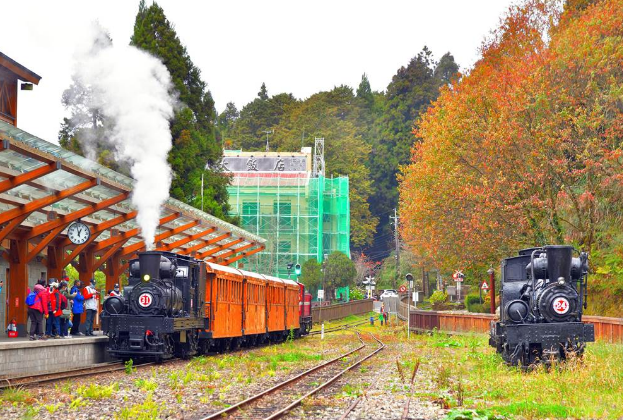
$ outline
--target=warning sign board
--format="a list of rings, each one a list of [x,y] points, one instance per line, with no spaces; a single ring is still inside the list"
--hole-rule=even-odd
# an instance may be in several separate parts
[[[489,288],[489,286],[487,282],[485,281],[484,280],[481,286],[481,289],[486,290],[490,289]]]
[[[407,287],[405,285],[401,285],[398,290],[401,293],[405,293],[407,291]]]

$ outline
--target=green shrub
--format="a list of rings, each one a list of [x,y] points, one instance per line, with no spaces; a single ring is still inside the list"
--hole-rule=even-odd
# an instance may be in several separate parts
[[[447,293],[439,290],[437,290],[430,296],[429,300],[432,305],[433,309],[441,309],[441,308],[446,301],[447,301],[448,297]]]
[[[365,295],[363,291],[359,288],[352,288],[350,291],[350,299],[353,300],[359,300],[364,299]]]

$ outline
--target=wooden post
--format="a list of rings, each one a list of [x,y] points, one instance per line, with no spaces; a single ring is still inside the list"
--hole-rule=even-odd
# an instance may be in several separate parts
[[[28,286],[28,263],[26,258],[28,253],[28,240],[14,240],[13,238],[10,242],[9,255],[9,273],[10,277],[7,281],[8,293],[8,302],[7,321],[9,322],[14,318],[17,324],[19,336],[25,336],[27,329],[27,309],[25,303],[26,293]]]
[[[114,288],[114,284],[120,282],[119,278],[122,272],[121,255],[121,251],[118,251],[110,258],[106,262],[106,268],[105,272],[106,276],[106,282],[105,291],[111,290]],[[120,289],[122,285],[120,284]]]
[[[53,278],[60,279],[64,268],[63,263],[63,247],[60,243],[60,240],[57,240],[47,247],[47,264],[48,278]]]
[[[80,253],[78,266],[79,278],[85,286],[89,284],[91,279],[94,277],[94,254],[92,249],[88,249],[84,252]]]

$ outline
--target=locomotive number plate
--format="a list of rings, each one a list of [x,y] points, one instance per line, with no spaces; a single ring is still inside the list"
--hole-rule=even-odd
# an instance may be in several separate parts
[[[567,299],[562,297],[558,297],[560,298],[555,299],[553,303],[553,308],[556,313],[562,315],[566,314],[569,310],[570,305]]]
[[[138,302],[140,306],[145,308],[150,306],[153,302],[153,298],[152,294],[148,293],[141,293],[143,294],[139,295]]]

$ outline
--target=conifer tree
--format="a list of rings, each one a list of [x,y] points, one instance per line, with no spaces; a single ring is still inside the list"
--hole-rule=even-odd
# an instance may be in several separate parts
[[[173,146],[168,159],[173,171],[173,178],[170,192],[171,196],[201,209],[201,179],[204,174],[204,210],[219,217],[225,217],[228,208],[226,186],[229,179],[219,174],[219,162],[222,155],[222,148],[216,137],[215,123],[216,113],[214,102],[205,82],[201,78],[201,72],[193,63],[186,49],[178,37],[172,25],[166,17],[163,9],[155,1],[148,8],[142,0],[136,18],[131,44],[148,52],[161,59],[171,74],[173,84],[182,106],[176,113],[171,123]]]

